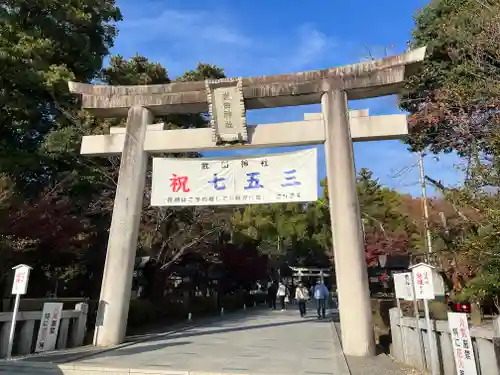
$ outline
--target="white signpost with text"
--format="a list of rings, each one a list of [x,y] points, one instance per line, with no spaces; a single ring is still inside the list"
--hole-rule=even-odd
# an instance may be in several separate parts
[[[431,322],[428,300],[433,300],[437,296],[444,296],[444,283],[441,277],[433,266],[424,263],[420,263],[410,267],[412,271],[413,281],[415,289],[415,298],[418,300],[423,300],[427,330],[427,335],[428,339],[431,365],[431,369],[432,375],[437,375],[439,371],[438,369],[439,363],[438,364],[437,345],[433,332],[433,328]]]
[[[399,299],[402,299],[408,301],[413,301],[414,312],[416,321],[417,332],[420,332],[420,317],[418,308],[418,304],[415,298],[415,290],[412,276],[412,272],[406,272],[402,273],[398,273],[393,275],[397,306],[399,310],[402,318],[403,313]],[[422,358],[424,362],[422,364],[425,368],[425,350],[422,339],[421,335],[418,335],[419,346],[422,354]],[[403,347],[404,352],[406,356],[406,349],[407,348]],[[403,345],[407,342],[403,339]]]
[[[403,273],[398,273],[393,275],[394,280],[395,292],[399,305],[399,299],[410,301],[414,301],[414,293],[412,281],[412,272],[405,272]]]
[[[448,322],[452,339],[452,343],[456,367],[457,375],[478,375],[476,364],[468,322],[467,318],[467,314],[463,313],[448,312]]]
[[[403,311],[401,307],[400,299],[408,300],[412,300],[414,299],[412,283],[411,282],[411,273],[407,272],[408,273],[401,273],[393,274],[394,286],[397,306],[401,318],[403,315]],[[406,343],[404,339],[402,341],[404,355],[406,356]],[[410,289],[407,288],[407,280],[409,283]]]
[[[205,158],[193,159],[153,158],[153,171],[151,201],[151,206],[191,206],[214,205],[233,205],[316,201],[318,197],[317,154],[315,147],[302,151],[256,157],[233,159],[211,159]]]
[[[35,352],[39,352],[55,350],[57,341],[58,332],[62,315],[63,307],[63,303],[44,303],[37,340],[35,348]]]
[[[12,295],[15,295],[15,302],[13,311],[8,344],[7,353],[7,359],[11,358],[14,339],[16,324],[17,316],[19,308],[20,300],[20,296],[26,294],[28,285],[30,270],[31,272],[31,267],[21,264],[12,268],[15,272],[12,290]]]

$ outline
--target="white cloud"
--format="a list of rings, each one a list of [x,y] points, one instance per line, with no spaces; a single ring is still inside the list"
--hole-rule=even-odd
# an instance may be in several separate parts
[[[161,62],[175,76],[192,67],[199,61],[216,64],[226,69],[226,73],[230,76],[272,74],[316,68],[332,54],[335,44],[333,40],[310,23],[302,24],[289,32],[267,35],[256,35],[254,30],[244,30],[239,21],[240,15],[217,11],[166,9],[153,2],[132,2],[125,0],[119,3],[125,19],[119,26],[120,31],[113,52],[129,56],[139,52],[152,60]]]
[[[291,58],[289,61],[290,68],[295,68],[298,70],[318,61],[327,50],[329,48],[334,47],[333,40],[317,29],[311,24],[303,24],[298,31],[298,41]]]
[[[155,14],[143,15],[138,17],[128,16],[120,27],[120,36],[124,34],[125,39],[135,42],[155,41],[159,43],[159,47],[164,47],[166,43],[173,41],[190,41],[202,46],[206,43],[222,45],[234,45],[239,47],[248,45],[252,40],[242,35],[235,29],[230,26],[223,26],[228,23],[226,18],[210,13],[203,11],[198,11],[188,12],[171,9],[167,9]]]

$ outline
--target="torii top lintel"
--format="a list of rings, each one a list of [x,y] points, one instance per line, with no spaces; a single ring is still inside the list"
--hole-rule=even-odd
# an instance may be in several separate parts
[[[425,58],[426,46],[400,54],[370,61],[333,68],[298,73],[242,78],[245,109],[269,108],[320,103],[322,93],[330,88],[337,88],[346,91],[349,99],[361,99],[396,94],[401,90],[405,77],[414,72]],[[192,82],[174,82],[169,84],[121,86],[97,85],[69,82],[70,92],[82,95],[82,107],[101,117],[118,117],[125,116],[131,106],[142,106],[148,108],[156,115],[164,115],[170,113],[197,113],[206,112],[208,107],[204,81],[194,81]]]

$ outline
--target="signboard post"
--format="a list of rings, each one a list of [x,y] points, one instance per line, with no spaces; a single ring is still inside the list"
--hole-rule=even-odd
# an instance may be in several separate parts
[[[399,311],[400,317],[401,319],[403,316],[403,311],[401,307],[400,299],[406,299],[407,295],[406,296],[405,279],[405,273],[396,273],[398,274],[393,274],[393,278],[394,284],[397,307]],[[406,352],[407,354],[405,334],[402,329],[402,342],[403,354],[406,360]]]
[[[395,290],[397,302],[397,306],[402,314],[401,305],[399,299],[402,299],[408,301],[413,301],[414,309],[414,313],[416,320],[416,324],[417,332],[421,332],[420,327],[420,317],[418,309],[418,305],[415,297],[415,293],[414,286],[412,278],[412,272],[404,272],[404,273],[393,274],[394,280]],[[425,351],[423,343],[421,334],[417,335],[422,356],[422,364],[425,368]],[[403,337],[403,345],[405,345],[405,340]],[[405,347],[403,347],[405,355],[406,353]]]
[[[63,303],[45,303],[43,308],[39,331],[35,348],[35,352],[39,352],[55,350],[60,322],[62,315],[63,307]]]
[[[8,345],[6,358],[11,359],[15,332],[17,317],[20,301],[20,296],[26,294],[29,279],[29,275],[31,267],[21,264],[12,268],[15,272],[14,280],[12,290],[12,294],[16,296],[15,298],[15,302],[12,316],[12,320],[10,329]]]
[[[433,300],[436,295],[444,295],[444,284],[442,278],[437,273],[434,267],[424,263],[420,263],[409,268],[412,268],[413,283],[415,287],[415,298],[417,299],[423,300],[429,345],[431,368],[432,375],[437,375],[439,371],[438,367],[439,365],[437,345],[433,332],[433,328],[431,322],[428,300]]]
[[[498,316],[494,319],[493,324],[493,343],[495,356],[496,358],[497,368],[500,368],[500,316]]]
[[[467,318],[467,314],[463,313],[448,312],[448,322],[451,334],[454,355],[456,367],[457,375],[477,375],[477,370],[473,347]]]

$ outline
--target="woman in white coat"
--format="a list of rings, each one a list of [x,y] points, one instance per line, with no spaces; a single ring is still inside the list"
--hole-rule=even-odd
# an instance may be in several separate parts
[[[287,296],[287,289],[283,282],[280,282],[278,288],[277,293],[277,297],[280,303],[281,309],[281,311],[285,311],[286,309],[285,300]]]

